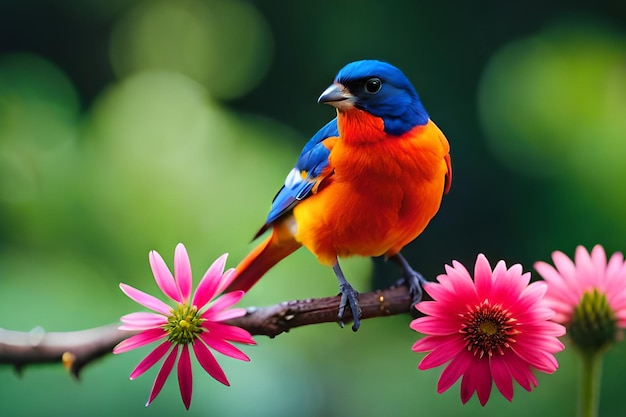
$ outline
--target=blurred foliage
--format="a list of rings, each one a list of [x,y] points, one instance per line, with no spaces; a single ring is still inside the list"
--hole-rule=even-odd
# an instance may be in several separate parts
[[[453,258],[469,264],[481,251],[494,261],[521,262],[526,270],[558,248],[571,255],[576,245],[604,244],[608,251],[624,250],[626,191],[623,184],[626,149],[626,6],[620,1],[489,2],[323,1],[300,3],[221,0],[80,0],[0,0],[0,310],[0,326],[23,331],[39,325],[51,331],[74,330],[108,323],[137,308],[116,289],[120,280],[154,293],[146,254],[155,248],[170,262],[177,242],[186,243],[197,278],[218,254],[231,252],[231,267],[252,247],[248,240],[261,225],[272,198],[308,137],[333,115],[331,108],[315,105],[315,100],[343,64],[362,57],[387,60],[402,68],[413,81],[431,115],[451,141],[454,170],[453,188],[428,230],[407,249],[407,255],[423,274],[433,279]],[[574,351],[557,355],[562,367],[554,376],[539,375],[540,386],[531,394],[517,388],[513,404],[495,395],[484,410],[473,400],[461,407],[457,387],[442,395],[435,394],[439,371],[417,372],[418,356],[409,351],[416,335],[408,329],[409,316],[365,321],[357,334],[331,324],[300,329],[248,349],[252,363],[221,360],[233,386],[224,387],[197,371],[191,412],[183,413],[174,380],[150,408],[144,409],[153,373],[131,383],[126,377],[145,351],[107,358],[86,369],[79,384],[57,367],[28,367],[20,379],[9,367],[0,369],[0,414],[16,416],[55,415],[221,415],[228,416],[453,415],[574,415],[578,368]],[[244,300],[245,305],[265,305],[289,299],[331,295],[337,291],[333,274],[303,250],[278,265]],[[601,415],[623,416],[622,392],[626,350],[624,342],[609,353],[605,367]],[[359,290],[390,284],[397,269],[378,260],[350,259],[344,269]]]

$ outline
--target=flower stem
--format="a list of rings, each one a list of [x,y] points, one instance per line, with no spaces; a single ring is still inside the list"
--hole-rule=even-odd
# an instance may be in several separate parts
[[[579,400],[579,417],[597,417],[599,409],[600,386],[603,354],[603,350],[585,350],[581,352],[582,362],[581,389]]]

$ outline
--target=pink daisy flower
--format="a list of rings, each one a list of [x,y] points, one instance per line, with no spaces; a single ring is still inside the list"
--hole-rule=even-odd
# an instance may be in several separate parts
[[[492,269],[485,255],[479,254],[474,269],[474,279],[461,263],[453,260],[452,267],[445,265],[446,273],[438,276],[438,282],[425,285],[425,290],[433,300],[418,303],[416,308],[427,316],[413,320],[410,328],[427,335],[415,343],[412,348],[415,352],[430,352],[419,362],[418,369],[425,370],[447,364],[438,382],[438,393],[446,391],[461,377],[461,401],[466,404],[475,391],[482,406],[489,400],[493,382],[505,398],[511,402],[513,395],[513,379],[528,391],[538,384],[532,369],[551,374],[557,369],[558,364],[553,354],[562,350],[564,346],[557,338],[565,333],[563,326],[548,320],[554,315],[543,300],[547,285],[542,282],[529,283],[531,273],[522,273],[522,266],[517,264],[508,269],[502,260]]]
[[[227,378],[210,349],[239,360],[249,361],[248,357],[229,342],[256,344],[248,331],[222,322],[245,314],[245,309],[228,309],[242,298],[244,291],[229,292],[214,300],[231,282],[234,275],[234,268],[223,273],[227,254],[222,255],[210,267],[201,280],[192,298],[192,274],[189,258],[184,245],[178,244],[175,251],[173,276],[160,254],[155,251],[150,251],[149,260],[156,283],[163,293],[174,302],[175,306],[171,307],[159,299],[125,284],[119,284],[122,291],[131,299],[155,312],[137,312],[126,315],[121,318],[123,324],[120,329],[140,332],[117,344],[112,353],[123,353],[154,342],[160,342],[158,346],[142,360],[130,374],[130,380],[137,378],[165,357],[151,390],[146,407],[156,398],[178,359],[177,373],[181,396],[186,409],[190,406],[192,394],[192,372],[190,356],[190,346],[203,369],[219,382],[229,386]]]
[[[552,254],[554,267],[544,262],[535,262],[535,268],[548,284],[548,289],[545,297],[548,304],[556,313],[553,320],[566,325],[571,339],[581,349],[600,350],[621,337],[622,329],[626,328],[626,265],[622,253],[614,253],[608,261],[604,248],[597,244],[590,253],[581,245],[576,248],[574,261],[558,250]]]

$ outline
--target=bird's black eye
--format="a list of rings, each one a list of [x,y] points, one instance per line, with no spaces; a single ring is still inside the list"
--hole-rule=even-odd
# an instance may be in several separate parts
[[[378,78],[369,78],[365,83],[365,91],[370,94],[375,94],[379,92],[382,87],[382,81]]]

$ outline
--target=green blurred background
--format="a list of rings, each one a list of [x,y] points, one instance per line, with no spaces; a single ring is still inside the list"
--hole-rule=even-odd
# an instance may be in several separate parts
[[[196,278],[223,252],[229,252],[231,267],[253,246],[248,241],[264,220],[270,202],[308,137],[333,116],[333,109],[314,102],[340,67],[352,60],[370,57],[389,61],[403,69],[417,88],[427,109],[451,142],[455,181],[436,219],[405,252],[415,267],[433,280],[453,258],[471,264],[480,251],[491,259],[523,264],[526,271],[558,249],[572,255],[576,245],[604,244],[609,252],[626,249],[626,187],[626,4],[623,0],[498,2],[376,1],[112,0],[0,0],[0,327],[26,331],[39,324],[49,331],[75,330],[106,324],[137,308],[116,287],[120,280],[156,294],[147,259],[149,249],[157,249],[170,264],[176,242],[187,245]],[[144,406],[155,371],[130,383],[128,373],[148,350],[107,357],[85,369],[80,382],[73,381],[60,366],[28,367],[20,377],[9,367],[0,368],[0,416],[288,416],[531,415],[574,416],[578,371],[577,355],[567,350],[557,356],[562,367],[554,376],[539,375],[540,386],[531,394],[517,388],[513,404],[495,394],[484,409],[474,400],[461,407],[457,385],[442,395],[435,394],[440,370],[416,371],[420,357],[409,350],[417,335],[408,328],[409,316],[367,320],[357,334],[332,324],[294,330],[273,340],[259,337],[257,347],[245,347],[252,363],[219,358],[233,386],[227,388],[196,371],[192,410],[184,412],[174,377],[150,408]],[[242,305],[266,305],[289,299],[331,295],[337,291],[334,275],[303,250],[281,263],[243,300]],[[626,346],[623,342],[609,353],[604,370],[601,415],[622,417],[626,412],[623,398]],[[356,259],[346,262],[346,273],[360,291],[393,283],[398,271],[379,261]]]

